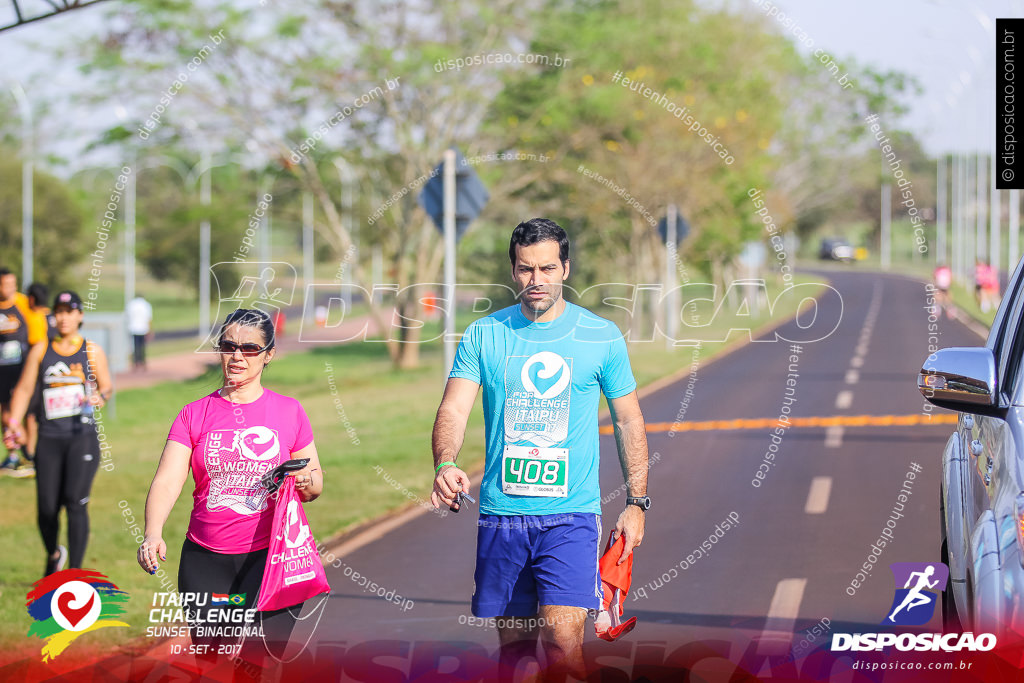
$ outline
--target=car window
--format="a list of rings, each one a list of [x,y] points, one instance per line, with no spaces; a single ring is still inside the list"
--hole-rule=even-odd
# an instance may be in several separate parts
[[[1000,392],[1004,398],[999,402],[1013,399],[1021,388],[1021,379],[1019,369],[1021,365],[1021,357],[1024,352],[1024,323],[1021,319],[1024,314],[1024,297],[1020,296],[1022,273],[1022,269],[1019,265],[1005,294],[990,335],[989,345],[996,355]]]
[[[1000,357],[1002,344],[1000,342],[1005,338],[1008,328],[1015,327],[1015,322],[1010,315],[1010,309],[1015,308],[1018,301],[1021,288],[1021,280],[1024,273],[1024,259],[1022,259],[1010,280],[1006,291],[1003,295],[1002,301],[994,319],[986,344],[996,355],[997,359]]]

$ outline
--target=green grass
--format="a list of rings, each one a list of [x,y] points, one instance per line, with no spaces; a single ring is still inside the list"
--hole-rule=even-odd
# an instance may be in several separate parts
[[[443,386],[443,350],[437,342],[422,345],[420,368],[401,372],[394,370],[383,343],[365,342],[282,355],[264,377],[266,387],[300,400],[311,420],[325,474],[325,496],[305,508],[317,539],[325,540],[383,512],[414,504],[373,470],[377,465],[421,501],[426,501],[432,486],[430,432]],[[132,629],[104,629],[87,637],[92,645],[104,648],[124,643],[143,634],[153,591],[174,590],[180,549],[190,510],[192,485],[189,479],[166,525],[164,538],[168,545],[166,584],[144,573],[135,562],[137,543],[124,514],[132,514],[141,534],[145,499],[169,426],[182,406],[220,387],[220,374],[212,371],[197,379],[119,392],[116,418],[103,423],[111,448],[113,470],[98,472],[89,505],[92,529],[85,565],[100,570],[130,595],[126,619]],[[44,567],[44,553],[36,527],[34,481],[1,478],[0,505],[7,551],[0,576],[0,644],[23,647],[29,623],[23,598]],[[634,372],[640,386],[689,366],[692,359],[690,346],[667,350],[663,340],[629,345]],[[483,460],[483,411],[479,400],[470,421],[459,463],[471,471]],[[706,327],[706,339],[736,337],[720,319]],[[748,323],[753,330],[769,319],[767,309]],[[776,317],[792,315],[795,300],[773,312]],[[720,342],[702,344],[701,357],[723,347]],[[477,316],[459,315],[459,328]],[[333,381],[338,395],[331,394],[329,380]]]

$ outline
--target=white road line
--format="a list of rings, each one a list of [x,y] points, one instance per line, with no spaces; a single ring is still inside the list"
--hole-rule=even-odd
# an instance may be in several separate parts
[[[867,344],[859,344],[855,350],[857,356],[866,356],[868,352]]]
[[[852,403],[853,392],[849,390],[843,390],[838,393],[836,398],[835,405],[836,409],[848,409]]]
[[[783,653],[788,651],[793,637],[793,626],[798,615],[803,595],[807,582],[807,578],[788,578],[780,581],[775,589],[766,618],[765,626],[760,638],[757,650],[758,654]]]
[[[830,448],[836,448],[841,447],[844,433],[844,427],[841,425],[834,425],[826,428],[825,447]]]
[[[859,371],[855,369],[850,369],[846,372],[845,379],[845,384],[856,384],[859,380]]]
[[[860,355],[851,358],[850,365],[855,368],[860,368],[864,362],[864,358]]]
[[[810,514],[822,514],[827,510],[832,484],[832,478],[827,476],[818,476],[813,478],[805,506],[805,513]]]

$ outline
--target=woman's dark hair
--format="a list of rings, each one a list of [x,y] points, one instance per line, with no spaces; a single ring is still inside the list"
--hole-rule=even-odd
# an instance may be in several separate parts
[[[27,287],[26,296],[29,298],[34,300],[34,305],[39,306],[45,306],[49,296],[49,290],[43,283],[34,282]]]
[[[275,341],[274,324],[268,314],[258,309],[236,309],[227,316],[221,326],[218,336],[218,345],[223,339],[226,328],[232,324],[248,327],[256,327],[261,331],[265,350],[274,349]]]
[[[545,241],[553,241],[559,244],[559,258],[563,264],[569,260],[569,239],[563,228],[553,221],[543,218],[535,218],[522,222],[514,229],[510,239],[509,252],[509,258],[514,267],[516,260],[516,246],[528,246]]]

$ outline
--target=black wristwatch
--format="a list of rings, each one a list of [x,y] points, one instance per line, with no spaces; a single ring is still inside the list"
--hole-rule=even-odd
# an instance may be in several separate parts
[[[651,501],[650,497],[645,495],[641,497],[626,497],[626,505],[636,505],[645,511],[650,509],[651,505]]]

